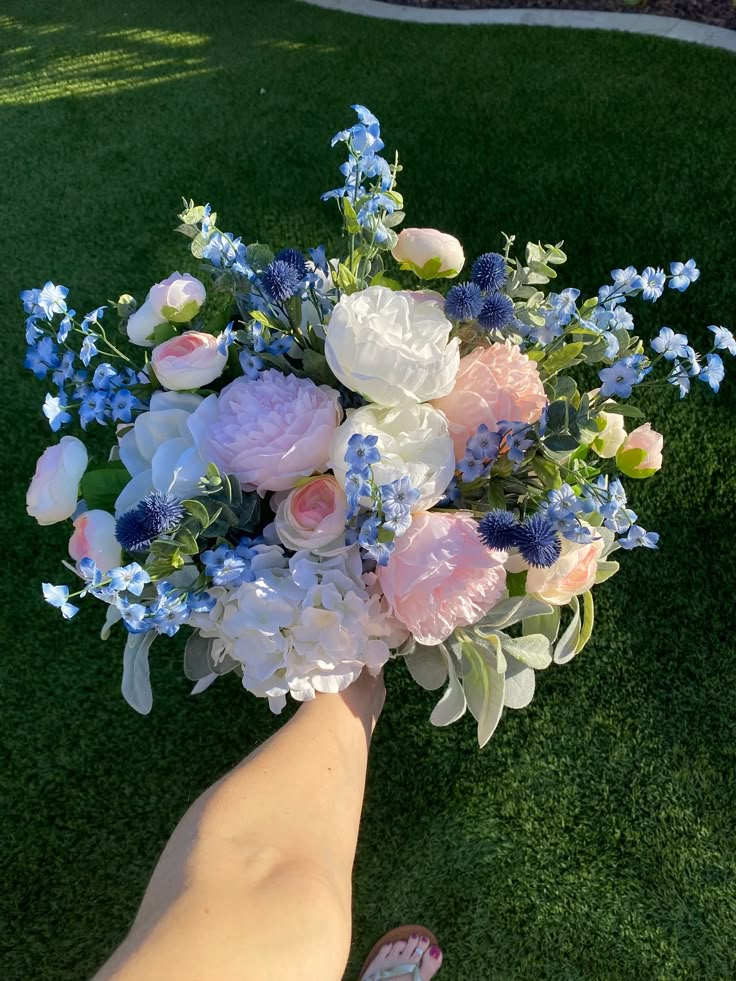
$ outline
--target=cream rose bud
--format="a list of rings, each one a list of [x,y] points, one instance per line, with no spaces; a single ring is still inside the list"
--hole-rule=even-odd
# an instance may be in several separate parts
[[[341,486],[345,486],[347,467],[345,456],[349,439],[354,434],[377,436],[380,462],[372,466],[373,478],[378,485],[386,484],[407,475],[412,485],[420,491],[420,497],[411,508],[413,512],[429,509],[441,499],[454,474],[455,458],[453,442],[448,430],[447,420],[441,412],[426,404],[389,408],[367,405],[349,413],[346,421],[339,427],[332,441],[330,466]]]
[[[544,601],[554,605],[565,605],[570,602],[573,595],[579,595],[586,592],[594,585],[599,561],[604,548],[605,542],[603,536],[599,536],[587,544],[575,543],[566,538],[562,538],[562,549],[560,557],[553,566],[544,568],[530,567],[527,574],[526,591],[534,594]],[[594,536],[597,529],[592,529]]]
[[[602,458],[613,458],[626,438],[626,432],[624,420],[621,414],[601,412],[596,419],[599,427],[599,433],[593,441],[591,445],[595,453]]]
[[[122,549],[115,536],[116,521],[113,515],[103,510],[94,509],[79,515],[74,521],[74,531],[69,542],[69,556],[78,563],[85,558],[91,558],[103,574],[120,565],[122,558]]]
[[[342,298],[334,308],[327,329],[325,356],[332,371],[348,388],[383,406],[425,402],[448,393],[453,387],[459,364],[459,340],[450,338],[452,326],[441,308],[433,303],[421,302],[378,285]]]
[[[193,320],[207,297],[204,285],[192,275],[175,272],[165,280],[153,286],[150,290],[142,306],[131,315],[127,323],[127,333],[130,341],[140,346],[153,347],[155,343],[150,337],[155,327],[168,321],[176,323],[186,323]]]
[[[175,391],[190,390],[199,388],[209,384],[221,375],[227,363],[227,354],[218,350],[218,340],[213,335],[197,331],[188,331],[164,342],[155,348],[151,357],[151,363],[156,376],[164,388]]]
[[[411,269],[421,278],[429,279],[436,278],[451,278],[457,276],[464,264],[465,258],[461,244],[455,237],[434,229],[405,228],[398,236],[398,240],[392,251],[393,257],[401,264],[401,268]]]
[[[616,455],[616,464],[627,476],[638,479],[649,477],[662,468],[664,436],[651,428],[651,423],[646,423],[629,433]]]
[[[40,525],[49,525],[71,517],[77,506],[80,481],[87,467],[88,455],[84,444],[76,437],[64,436],[59,443],[47,448],[37,462],[36,469],[27,492],[26,501],[28,514],[36,519]]]
[[[333,555],[345,549],[345,531],[347,520],[347,498],[333,475],[323,475],[306,479],[304,483],[290,491],[288,496],[278,504],[274,525],[279,541],[288,548],[295,551],[304,550],[323,556]]]

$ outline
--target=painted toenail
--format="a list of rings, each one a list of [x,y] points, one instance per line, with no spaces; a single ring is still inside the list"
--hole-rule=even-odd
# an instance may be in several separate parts
[[[412,934],[409,939],[411,940],[415,940],[418,939],[418,935],[416,934]]]
[[[430,947],[428,952],[430,956],[435,959],[439,958],[441,951],[439,947],[433,945]]]
[[[425,936],[422,936],[419,938],[421,943],[429,943],[429,938]]]

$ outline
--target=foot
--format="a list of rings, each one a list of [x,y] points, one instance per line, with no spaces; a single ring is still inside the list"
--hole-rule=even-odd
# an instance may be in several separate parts
[[[438,971],[442,963],[442,953],[439,947],[432,944],[427,936],[419,936],[415,934],[407,940],[403,940],[383,946],[375,957],[370,963],[361,980],[370,978],[384,970],[408,964],[417,965],[422,981],[429,981]],[[407,975],[407,980],[412,976]]]

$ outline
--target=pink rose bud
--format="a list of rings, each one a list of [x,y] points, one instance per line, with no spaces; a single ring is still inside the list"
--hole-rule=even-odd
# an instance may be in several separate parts
[[[598,537],[591,542],[585,545],[562,538],[562,554],[553,566],[544,568],[530,567],[527,574],[526,587],[527,593],[534,594],[544,601],[554,605],[567,605],[573,596],[585,593],[594,585],[597,572],[598,562],[604,547],[603,537]]]
[[[173,337],[157,346],[152,353],[151,362],[156,376],[164,388],[175,391],[190,390],[199,388],[209,384],[221,375],[227,363],[227,354],[218,351],[218,340],[213,335],[196,331],[187,331],[181,335]]]
[[[204,285],[192,275],[175,272],[165,280],[152,286],[142,306],[131,315],[127,324],[127,333],[130,341],[140,346],[153,347],[155,342],[150,338],[156,326],[167,322],[187,323],[195,317],[207,297]]]
[[[28,514],[35,518],[40,525],[49,525],[71,517],[77,507],[80,481],[87,467],[88,455],[84,444],[76,437],[64,436],[59,443],[47,448],[37,462],[35,473],[27,492],[26,501]]]
[[[79,515],[73,523],[75,529],[69,541],[69,555],[78,563],[85,558],[91,558],[103,574],[120,565],[122,558],[122,549],[115,536],[115,519],[113,515],[103,510],[91,510]]]
[[[345,548],[345,531],[347,516],[347,498],[334,476],[325,475],[307,479],[301,486],[293,489],[278,507],[274,523],[279,540],[288,548],[296,551],[304,549],[320,555],[334,554]]]
[[[398,539],[387,566],[377,568],[377,577],[393,616],[406,626],[420,644],[437,645],[449,637],[456,627],[476,623],[498,602],[505,587],[505,569],[506,552],[488,550],[479,539],[476,520],[466,513],[420,512],[414,515],[410,528]]]
[[[461,244],[455,237],[434,229],[405,228],[398,236],[398,240],[392,251],[393,257],[400,263],[402,269],[410,269],[419,277],[424,279],[443,278],[452,278],[458,275],[464,264],[465,258]]]
[[[651,428],[651,423],[646,423],[629,433],[616,455],[616,463],[620,470],[629,477],[640,479],[651,476],[661,468],[662,462],[663,436]]]

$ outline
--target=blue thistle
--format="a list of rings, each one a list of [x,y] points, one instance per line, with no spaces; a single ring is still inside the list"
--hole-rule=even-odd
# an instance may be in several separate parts
[[[497,509],[488,512],[479,522],[478,533],[481,540],[487,548],[504,551],[516,545],[516,537],[519,527],[516,517],[512,512]]]
[[[500,290],[505,284],[507,280],[507,271],[504,257],[498,253],[491,252],[483,254],[477,258],[472,268],[471,279],[485,292],[494,292]]]
[[[286,248],[278,252],[275,257],[275,261],[283,261],[295,269],[299,276],[300,280],[304,278],[307,272],[306,259],[303,253],[299,250],[295,248]]]
[[[455,285],[449,290],[445,299],[445,312],[449,319],[456,322],[473,320],[478,316],[483,306],[483,300],[480,287],[473,282]]]
[[[543,514],[537,513],[527,519],[516,530],[514,543],[523,558],[531,567],[545,568],[554,565],[561,555],[561,541],[552,522]]]
[[[273,301],[281,302],[290,298],[298,292],[302,278],[297,270],[288,262],[281,259],[274,259],[266,268],[262,276],[263,284],[268,295]]]
[[[154,490],[134,508],[124,512],[116,522],[115,535],[117,540],[127,552],[138,552],[147,550],[156,537],[172,530],[179,525],[186,513],[179,500],[172,495]]]
[[[491,293],[487,298],[478,317],[478,322],[480,326],[487,330],[501,329],[506,326],[514,319],[514,306],[512,300],[503,293]]]

